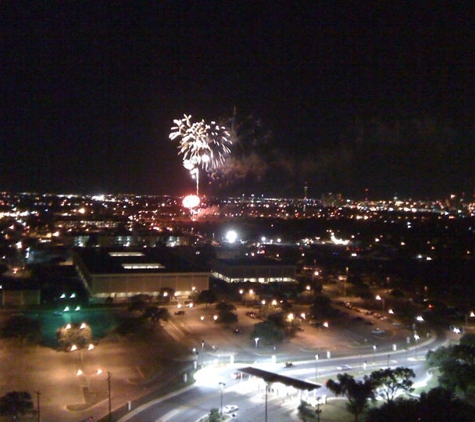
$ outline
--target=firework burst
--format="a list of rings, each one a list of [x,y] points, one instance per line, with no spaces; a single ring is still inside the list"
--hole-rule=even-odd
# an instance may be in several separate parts
[[[213,121],[208,124],[203,120],[193,123],[191,120],[191,115],[184,115],[184,118],[174,120],[174,125],[169,136],[169,140],[178,140],[178,154],[182,156],[184,166],[196,181],[197,194],[199,197],[199,170],[212,171],[222,165],[231,151],[232,140],[230,135],[226,128]]]

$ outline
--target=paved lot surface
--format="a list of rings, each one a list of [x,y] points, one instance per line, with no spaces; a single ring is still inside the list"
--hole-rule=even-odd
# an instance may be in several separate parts
[[[389,351],[393,344],[402,347],[410,331],[382,321],[373,322],[386,331],[384,335],[376,336],[371,334],[372,325],[367,325],[352,319],[353,312],[331,321],[328,328],[311,327],[305,320],[302,324],[304,331],[298,331],[294,339],[275,346],[256,343],[250,336],[254,324],[259,321],[244,315],[250,309],[240,305],[237,310],[241,334],[234,334],[232,328],[225,328],[214,322],[214,306],[203,306],[187,309],[185,316],[174,316],[175,309],[170,309],[173,318],[161,328],[147,324],[141,329],[124,336],[113,335],[103,339],[93,351],[66,353],[56,351],[48,347],[23,347],[13,342],[1,341],[0,346],[0,395],[12,391],[29,391],[36,398],[35,391],[40,391],[42,422],[51,421],[78,422],[92,415],[96,421],[108,413],[109,395],[107,376],[111,373],[111,404],[113,410],[150,392],[159,385],[168,382],[182,372],[181,368],[192,364],[194,358],[198,364],[215,362],[220,363],[235,361],[249,362],[276,357],[277,361],[312,359],[316,353],[323,354],[331,353],[331,357],[369,353],[375,343],[381,351],[385,346]],[[112,325],[110,318],[105,312],[102,326]],[[101,318],[96,313],[93,318]],[[78,376],[78,369],[83,373]]]

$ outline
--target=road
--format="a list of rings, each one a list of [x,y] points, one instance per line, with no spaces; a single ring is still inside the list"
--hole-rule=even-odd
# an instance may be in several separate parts
[[[186,309],[185,317],[175,316],[172,308],[172,319],[161,328],[152,329],[134,337],[110,337],[103,341],[91,352],[62,353],[47,347],[26,348],[11,342],[2,341],[0,352],[1,391],[41,391],[42,421],[77,422],[92,414],[96,421],[108,413],[107,372],[112,373],[112,409],[116,410],[147,395],[173,378],[188,360],[195,359],[197,364],[223,371],[223,380],[226,384],[225,393],[233,386],[232,372],[239,367],[253,365],[271,365],[275,356],[276,370],[285,372],[281,364],[290,359],[297,365],[289,372],[302,379],[315,380],[315,369],[318,364],[318,381],[336,373],[336,365],[349,364],[357,375],[366,360],[369,370],[374,361],[374,366],[387,365],[388,356],[392,364],[409,363],[423,357],[427,348],[421,342],[415,350],[413,339],[409,351],[402,351],[412,331],[401,327],[394,328],[389,322],[376,322],[386,332],[378,337],[370,333],[373,326],[351,320],[352,314],[331,323],[328,329],[320,329],[303,322],[304,331],[297,333],[296,337],[275,347],[254,342],[250,335],[253,325],[258,321],[245,316],[246,307],[238,307],[240,335],[213,322],[214,308],[202,305],[192,309]],[[52,311],[38,312],[43,321],[46,338],[52,339],[56,329],[68,322],[85,322],[105,332],[114,322],[113,311],[84,310],[80,312],[55,316]],[[171,406],[173,412],[178,408],[188,416],[199,417],[204,407],[207,414],[211,407],[217,407],[217,381],[222,374],[216,373],[209,377],[211,385],[192,387],[202,389],[198,408],[188,409],[188,399],[193,403],[193,388],[187,397],[176,396]],[[249,420],[263,410],[263,396],[252,390],[245,394],[238,394],[226,403],[240,405],[240,416],[250,412]],[[273,394],[268,396],[270,405],[269,412],[286,413],[288,421],[296,407],[295,403],[288,409],[289,399],[279,405]],[[152,421],[168,416],[166,410],[153,410]],[[432,347],[436,347],[444,339],[435,338]],[[180,421],[181,416],[172,416],[170,421]],[[149,372],[156,367],[160,368],[156,375]],[[141,343],[134,344],[133,338],[141,338]],[[84,375],[77,376],[78,369],[83,369]],[[172,358],[168,360],[161,359],[164,354]],[[319,362],[315,362],[315,354],[319,354]],[[99,367],[104,372],[97,374]]]
[[[318,397],[333,395],[324,387],[324,382],[338,373],[347,372],[357,377],[381,368],[403,366],[413,369],[416,375],[415,383],[424,381],[427,375],[425,370],[424,357],[428,350],[442,345],[446,340],[444,334],[440,334],[408,350],[395,350],[390,353],[374,351],[368,354],[360,354],[338,358],[325,357],[313,360],[295,361],[293,368],[285,368],[282,363],[273,363],[273,358],[261,356],[253,362],[254,366],[291,377],[316,383],[321,387],[310,393],[297,391],[280,385],[271,385],[267,395],[267,408],[268,420],[299,420],[296,411],[302,397],[310,401]],[[196,373],[196,384],[183,391],[147,404],[119,420],[123,422],[139,422],[143,421],[158,422],[174,421],[172,422],[197,421],[214,407],[220,409],[221,401],[220,381],[226,384],[223,390],[223,404],[238,405],[237,420],[251,422],[264,420],[266,403],[265,385],[261,380],[244,377],[235,381],[231,375],[244,365],[239,364],[217,365],[211,364]]]

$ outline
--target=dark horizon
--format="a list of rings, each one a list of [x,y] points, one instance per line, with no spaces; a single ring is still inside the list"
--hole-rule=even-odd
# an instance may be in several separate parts
[[[195,185],[177,153],[177,143],[167,139],[175,120],[189,113],[197,120],[215,120],[236,128],[239,139],[223,168],[208,177],[202,173],[200,190],[206,195],[231,196],[246,194],[287,197],[302,196],[305,183],[312,198],[331,191],[350,198],[375,198],[406,198],[435,199],[463,193],[470,199],[475,191],[475,81],[472,74],[475,67],[475,11],[463,2],[377,5],[371,7],[355,2],[329,4],[324,1],[302,1],[289,6],[262,1],[259,8],[239,2],[217,2],[213,0],[201,5],[191,1],[130,2],[104,3],[11,3],[6,7],[1,34],[2,75],[0,84],[5,110],[2,114],[0,191],[49,192],[161,194],[182,195],[195,192]]]

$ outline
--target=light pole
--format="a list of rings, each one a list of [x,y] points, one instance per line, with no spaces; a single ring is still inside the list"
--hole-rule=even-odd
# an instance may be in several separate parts
[[[265,422],[267,422],[268,418],[268,405],[267,407],[268,399],[268,390],[269,386],[266,382],[265,387],[266,391],[265,392]]]
[[[224,388],[226,384],[223,382],[219,382],[219,386],[221,387],[221,391],[220,406],[220,411],[221,417],[223,414],[223,394]]]
[[[259,339],[261,338],[257,337],[255,339],[254,337],[255,343],[255,348],[257,349]]]
[[[414,334],[415,346],[415,358],[417,361],[417,343],[420,338],[420,336],[416,333]]]
[[[468,320],[469,316],[471,318],[475,318],[475,314],[472,310],[470,313],[465,313],[465,331],[468,327]]]
[[[378,294],[375,298],[377,299],[375,300],[381,301],[382,312],[384,313],[385,304],[384,303],[384,298],[379,295]]]
[[[348,277],[349,269],[350,268],[346,267],[345,271],[346,275],[345,273],[344,284],[344,295],[346,298],[346,284],[348,280]]]
[[[377,346],[375,345],[373,345],[373,367],[375,364],[375,355],[377,348]]]
[[[108,376],[107,378],[108,388],[108,397],[109,415],[109,422],[112,422],[111,397],[111,373],[109,372],[107,372]]]
[[[40,422],[41,418],[40,407],[40,391],[35,391],[35,392],[37,396],[37,421]]]
[[[322,410],[320,408],[320,403],[318,400],[317,405],[316,413],[317,417],[317,422],[320,422],[320,415],[322,412]]]
[[[317,381],[318,377],[318,366],[319,354],[315,354],[316,363],[315,370],[315,378]]]

